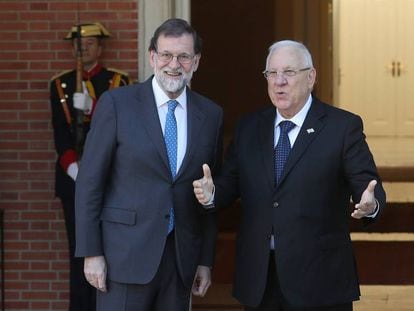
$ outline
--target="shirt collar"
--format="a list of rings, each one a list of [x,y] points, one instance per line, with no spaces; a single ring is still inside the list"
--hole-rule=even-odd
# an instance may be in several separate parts
[[[294,116],[290,119],[287,119],[282,116],[276,108],[276,116],[275,127],[276,127],[283,121],[288,120],[294,123],[297,127],[302,127],[303,124],[307,114],[311,106],[312,100],[312,95],[309,95],[309,96],[305,104],[299,112]]]
[[[158,83],[158,82],[154,76],[152,80],[152,86],[156,104],[158,108],[167,103],[172,98],[169,98],[161,88]],[[187,96],[186,89],[184,89],[184,91],[175,99],[183,109],[186,110]]]
[[[101,72],[102,68],[103,68],[101,64],[97,63],[92,67],[92,68],[87,71],[84,70],[83,73],[83,79],[88,80],[96,75]]]

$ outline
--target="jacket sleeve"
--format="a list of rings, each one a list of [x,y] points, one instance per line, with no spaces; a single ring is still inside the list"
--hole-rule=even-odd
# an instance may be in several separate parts
[[[386,203],[386,195],[379,175],[378,174],[372,153],[370,151],[363,132],[363,126],[362,119],[354,114],[349,123],[348,128],[344,142],[344,146],[343,157],[345,176],[350,186],[352,194],[352,200],[356,203],[360,201],[363,192],[366,188],[371,180],[375,179],[377,182],[375,189],[375,197],[378,201],[380,210],[375,218],[370,218],[364,217],[363,221],[365,225],[374,222],[385,207]]]
[[[204,231],[203,234],[203,245],[200,263],[198,264],[201,265],[211,267],[214,265],[215,252],[215,248],[218,232],[218,228],[217,213],[204,213],[203,222]],[[223,137],[222,132],[223,118],[223,114],[220,109],[220,114],[216,128],[217,131],[215,149],[215,159],[213,164],[211,168],[213,176],[218,175],[220,171],[222,162]],[[205,210],[203,207],[202,209],[203,213]]]
[[[110,168],[111,162],[116,145],[116,132],[117,128],[116,119],[116,113],[113,101],[111,95],[104,93],[101,97],[93,118],[90,130],[87,137],[78,176],[76,183],[75,200],[76,230],[76,256],[80,257],[91,256],[103,255],[100,220],[103,204],[105,189]]]

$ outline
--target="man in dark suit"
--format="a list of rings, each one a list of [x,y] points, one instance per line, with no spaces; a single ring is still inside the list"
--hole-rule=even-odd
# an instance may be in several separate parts
[[[99,290],[97,297],[97,310],[188,311],[191,293],[203,296],[210,285],[210,269],[213,264],[217,226],[214,214],[206,214],[193,195],[192,181],[202,176],[201,164],[207,163],[216,171],[220,163],[222,144],[222,109],[210,100],[189,89],[187,85],[198,67],[201,54],[200,39],[192,27],[183,19],[170,19],[163,23],[155,32],[149,48],[151,65],[155,74],[143,83],[106,92],[99,100],[85,147],[76,187],[76,256],[85,257],[85,275],[88,281]]]
[[[81,62],[81,77],[83,85],[83,92],[76,92],[77,76],[77,69],[67,70],[53,77],[50,84],[50,98],[55,147],[58,155],[55,172],[55,187],[56,195],[61,199],[67,232],[69,249],[70,271],[70,284],[69,311],[90,311],[95,310],[95,289],[88,284],[83,274],[83,260],[74,257],[75,249],[75,209],[74,205],[75,193],[75,182],[78,171],[78,165],[85,138],[89,130],[90,123],[97,100],[103,92],[109,89],[129,84],[129,78],[126,74],[114,69],[105,68],[98,62],[103,48],[102,41],[110,36],[108,30],[100,23],[73,25],[65,39],[71,41],[74,56],[78,50],[78,43],[81,43],[80,49],[82,53]],[[78,39],[78,30],[80,31]]]
[[[362,219],[364,223],[374,222],[385,205],[385,196],[372,155],[365,140],[361,118],[349,112],[344,111],[321,102],[311,94],[315,82],[316,74],[310,53],[303,44],[293,41],[280,41],[270,47],[264,74],[268,83],[268,94],[273,104],[246,117],[239,123],[233,140],[226,154],[220,176],[214,179],[215,186],[213,198],[213,182],[208,165],[204,165],[204,178],[193,182],[194,191],[200,203],[213,210],[217,207],[226,206],[240,196],[242,213],[238,237],[233,295],[249,310],[318,311],[352,311],[352,302],[359,299],[360,294],[356,267],[349,232],[349,216]],[[350,198],[357,203],[353,212],[349,212]]]

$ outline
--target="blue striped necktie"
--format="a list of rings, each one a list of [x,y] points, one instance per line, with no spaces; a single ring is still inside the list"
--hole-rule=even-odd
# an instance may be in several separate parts
[[[177,100],[169,100],[168,103],[168,110],[166,118],[165,129],[164,137],[168,156],[170,168],[173,180],[174,180],[176,175],[177,169],[177,124],[174,112],[178,104]],[[170,209],[170,213],[168,229],[168,234],[172,231],[174,227],[174,209],[173,205]]]

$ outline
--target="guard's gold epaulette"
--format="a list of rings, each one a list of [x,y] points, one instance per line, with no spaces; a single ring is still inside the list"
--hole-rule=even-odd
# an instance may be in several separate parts
[[[73,69],[68,69],[70,70],[65,70],[53,76],[50,80],[52,81],[58,78],[67,73],[71,72]]]
[[[107,68],[108,71],[110,71],[118,73],[125,76],[128,76],[128,73],[124,71],[119,70],[114,68]]]

